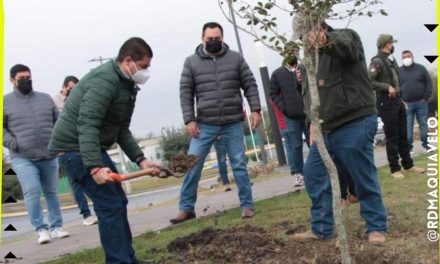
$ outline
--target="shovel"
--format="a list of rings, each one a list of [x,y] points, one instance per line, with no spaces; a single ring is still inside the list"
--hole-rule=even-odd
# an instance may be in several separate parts
[[[183,177],[187,171],[188,171],[196,164],[200,157],[194,155],[180,154],[173,158],[170,162],[170,168],[164,167],[160,168],[161,173],[155,177],[164,179],[172,176],[179,178]],[[109,174],[114,180],[119,182],[148,175],[152,175],[155,168],[148,168],[139,171],[125,174],[111,173]]]

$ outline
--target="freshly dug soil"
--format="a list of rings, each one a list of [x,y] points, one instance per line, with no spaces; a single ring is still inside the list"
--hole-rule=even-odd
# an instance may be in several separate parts
[[[179,261],[186,263],[196,262],[198,260],[211,260],[215,263],[255,263],[270,259],[285,246],[282,240],[271,237],[264,229],[259,227],[245,226],[223,230],[208,228],[186,237],[176,239],[168,245],[168,251],[179,254]]]
[[[169,165],[168,166],[171,171],[179,173],[185,173],[194,166],[197,161],[199,160],[199,156],[188,154],[183,153],[179,153],[179,154],[175,156],[169,161]]]
[[[324,240],[308,242],[297,242],[292,239],[292,234],[305,231],[305,226],[295,226],[288,220],[272,226],[267,230],[263,228],[251,226],[237,227],[226,229],[218,229],[208,228],[182,238],[178,238],[170,243],[167,248],[169,252],[173,253],[176,257],[171,260],[165,261],[165,263],[241,263],[245,264],[256,263],[261,264],[336,264],[340,263],[340,252],[337,239]],[[430,255],[421,253],[409,252],[401,247],[388,245],[382,246],[369,246],[367,240],[367,236],[361,231],[350,239],[350,250],[353,264],[413,264],[418,263],[422,264],[435,263],[439,255]],[[426,252],[436,252],[436,244],[427,244]],[[273,235],[283,233],[288,235],[288,240],[283,240]],[[395,237],[390,232],[389,237]]]

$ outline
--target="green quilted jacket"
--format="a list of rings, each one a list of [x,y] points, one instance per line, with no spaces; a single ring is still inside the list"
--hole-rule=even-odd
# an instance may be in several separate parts
[[[122,149],[133,162],[144,154],[143,153],[134,139],[129,129],[129,127],[135,104],[136,96],[139,89],[120,69],[116,61],[109,61],[85,75],[71,92],[60,116],[55,126],[49,146],[49,151],[56,152],[79,151],[84,164],[87,168],[100,167],[104,165],[102,161],[101,154],[102,149],[108,150],[114,143],[118,143]]]

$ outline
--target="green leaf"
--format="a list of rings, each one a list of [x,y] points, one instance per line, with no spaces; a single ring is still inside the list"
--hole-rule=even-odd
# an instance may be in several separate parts
[[[262,8],[258,9],[258,11],[257,11],[260,15],[267,16],[268,14],[268,12],[264,9],[260,9]]]
[[[278,39],[282,41],[282,42],[286,42],[288,40],[283,36],[278,36]]]

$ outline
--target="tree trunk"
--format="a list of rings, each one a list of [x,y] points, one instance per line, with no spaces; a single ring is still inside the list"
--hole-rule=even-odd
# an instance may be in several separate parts
[[[313,127],[314,139],[319,151],[321,157],[330,176],[332,190],[333,214],[339,241],[340,242],[342,263],[345,264],[350,264],[351,261],[347,236],[343,222],[342,212],[340,203],[341,199],[339,180],[337,170],[335,165],[327,150],[322,133],[319,112],[320,102],[317,85],[316,76],[318,62],[319,64],[318,49],[314,53],[310,53],[305,50],[303,62],[307,72],[308,86],[311,99],[311,106],[310,113],[311,123]],[[316,56],[314,61],[311,56]]]

